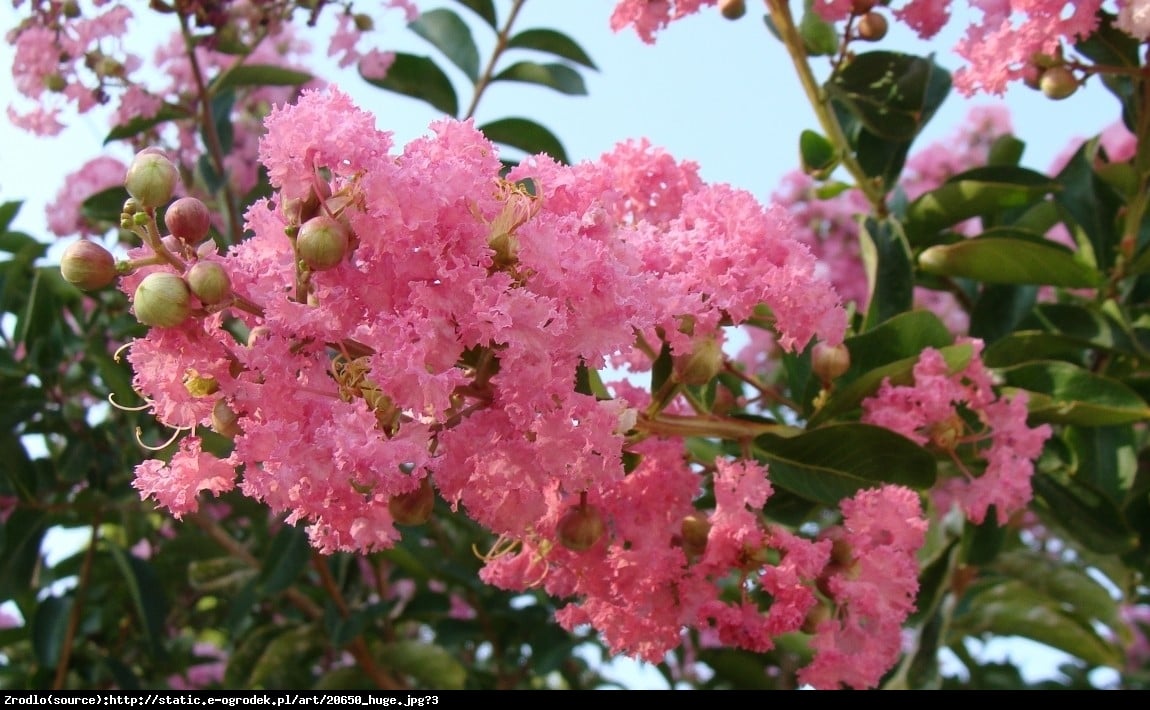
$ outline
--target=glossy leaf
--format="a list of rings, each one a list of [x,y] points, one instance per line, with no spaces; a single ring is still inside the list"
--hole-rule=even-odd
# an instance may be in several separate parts
[[[467,678],[467,670],[453,656],[442,647],[427,643],[412,640],[379,644],[374,651],[374,655],[384,666],[413,677],[424,687],[448,690],[458,690],[463,688]]]
[[[377,87],[424,101],[443,113],[453,116],[458,114],[458,100],[453,86],[449,78],[430,58],[404,53],[396,53],[395,59],[384,78],[380,79],[363,76],[364,80]]]
[[[153,116],[136,118],[115,127],[108,133],[104,140],[105,145],[113,141],[132,138],[150,129],[170,121],[183,120],[191,118],[192,114],[182,107],[165,102]]]
[[[279,593],[290,586],[299,576],[309,563],[311,558],[311,549],[305,532],[300,528],[284,525],[275,537],[264,565],[260,572],[258,579],[262,592],[267,595]]]
[[[1125,521],[1119,509],[1102,493],[1085,482],[1072,479],[1061,481],[1047,474],[1039,473],[1034,476],[1032,483],[1039,510],[1053,517],[1064,530],[1090,549],[1103,554],[1120,554],[1128,552],[1137,546],[1138,540]]]
[[[32,578],[40,561],[40,550],[42,541],[50,522],[46,514],[23,507],[17,507],[2,524],[4,531],[4,544],[0,551],[0,595],[5,599],[12,599],[22,591],[32,588]]]
[[[1029,285],[986,284],[980,290],[970,314],[969,335],[990,344],[1011,334],[1019,324],[1033,308],[1037,298],[1038,287]]]
[[[931,118],[951,88],[950,74],[930,60],[902,53],[883,51],[875,51],[857,55],[827,82],[826,87],[829,96],[840,101],[851,110],[871,133],[886,140],[909,142]]]
[[[861,126],[853,135],[852,144],[855,150],[858,163],[868,177],[879,182],[884,192],[889,192],[893,189],[906,162],[911,145],[910,141],[893,141],[878,136]]]
[[[1029,589],[1020,580],[990,585],[971,599],[963,612],[953,620],[952,632],[974,635],[990,632],[1004,636],[1016,635],[1035,640],[1096,665],[1117,665],[1122,657],[1120,650],[1103,639],[1089,627],[1062,610],[1057,602]]]
[[[48,668],[55,668],[59,661],[62,649],[67,640],[67,630],[74,601],[70,596],[49,596],[40,601],[31,620],[31,637],[33,650],[39,663]]]
[[[540,124],[525,118],[506,118],[482,125],[479,128],[490,140],[517,148],[529,154],[546,153],[559,162],[568,163],[569,159],[559,139],[550,131]]]
[[[498,29],[496,9],[492,0],[456,0],[461,4],[469,8],[485,21],[488,25],[494,29]]]
[[[1083,569],[1072,564],[1029,549],[1022,548],[1009,551],[998,556],[990,566],[995,572],[1025,583],[1028,589],[1043,594],[1051,601],[1072,609],[1074,615],[1085,624],[1097,621],[1110,625],[1119,622],[1118,608],[1109,591]]]
[[[454,11],[444,8],[437,8],[423,13],[409,25],[410,29],[436,47],[474,83],[478,81],[480,57],[469,27]]]
[[[999,228],[976,238],[962,240],[951,244],[931,246],[919,255],[919,265],[928,273],[944,276],[968,278],[989,283],[1050,285],[1071,288],[1088,288],[1100,285],[1102,278],[1095,269],[1081,261],[1074,253],[1062,246],[1049,241],[1030,238],[1023,234]]]
[[[19,211],[23,203],[19,201],[10,201],[0,204],[0,234],[6,233]]]
[[[547,29],[531,29],[516,34],[508,40],[507,48],[530,49],[549,53],[593,69],[598,69],[589,56],[577,42],[568,36],[558,31]]]
[[[127,191],[123,186],[115,186],[101,191],[86,198],[81,205],[81,214],[89,221],[98,223],[102,222],[118,226],[125,201],[130,197]]]
[[[234,67],[223,73],[209,88],[213,94],[218,94],[234,88],[246,86],[300,86],[315,78],[309,73],[274,65],[252,64],[243,64]]]
[[[1008,209],[1014,209],[1034,204],[1058,190],[1058,185],[1043,174],[1013,166],[994,166],[968,171],[952,177],[944,184],[919,196],[907,209],[906,230],[913,244],[928,243],[933,235],[973,217],[992,214]]]
[[[1029,411],[1037,420],[1084,426],[1100,426],[1128,423],[1150,418],[1150,407],[1131,389],[1119,381],[1062,361],[1039,361],[1000,370],[1005,385],[1029,391]]]
[[[910,310],[913,303],[913,271],[909,246],[899,224],[893,220],[878,220],[867,216],[860,228],[860,246],[870,294],[870,300],[866,318],[867,328],[871,328],[902,312]]]
[[[1085,234],[1091,245],[1099,268],[1105,271],[1110,269],[1114,262],[1116,246],[1120,240],[1116,217],[1123,202],[1113,189],[1095,174],[1093,167],[1100,143],[1096,138],[1083,144],[1059,174],[1057,178],[1063,189],[1055,195],[1055,201]]]
[[[812,3],[808,2],[797,27],[798,32],[809,55],[814,56],[829,56],[835,54],[839,47],[839,39],[833,24],[824,20],[818,12],[812,8]]]
[[[837,165],[838,155],[832,143],[819,133],[809,130],[804,130],[800,135],[800,153],[801,165],[804,172],[817,178],[826,176]]]
[[[868,331],[845,340],[851,356],[851,367],[845,377],[849,381],[875,368],[910,357],[917,357],[925,347],[942,348],[951,344],[953,337],[942,321],[932,312],[925,310],[915,310],[898,314]]]
[[[556,63],[546,64],[524,61],[511,65],[493,77],[492,81],[513,81],[531,83],[546,86],[566,95],[586,95],[587,91],[583,79],[577,71],[566,65]]]
[[[138,558],[114,544],[109,544],[108,548],[122,576],[123,581],[131,599],[139,622],[153,654],[161,654],[163,650],[163,640],[167,631],[166,625],[167,603],[163,595],[163,588],[154,570],[149,562]]]
[[[933,483],[937,472],[934,456],[909,440],[885,428],[864,424],[852,423],[817,428],[790,438],[764,434],[754,440],[755,457],[768,465],[772,483],[806,498],[832,506],[861,489],[891,483],[917,488],[929,488]]]

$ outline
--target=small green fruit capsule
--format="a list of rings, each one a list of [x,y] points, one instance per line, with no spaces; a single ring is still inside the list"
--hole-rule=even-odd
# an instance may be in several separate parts
[[[175,274],[167,272],[154,272],[145,277],[136,289],[133,301],[136,317],[142,324],[154,327],[174,327],[183,323],[190,314],[190,292],[184,279]]]

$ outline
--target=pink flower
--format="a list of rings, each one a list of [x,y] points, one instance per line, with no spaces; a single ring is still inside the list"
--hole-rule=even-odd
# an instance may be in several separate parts
[[[914,385],[896,386],[885,380],[876,394],[863,402],[863,421],[888,428],[922,445],[930,444],[950,454],[961,474],[940,484],[939,490],[946,500],[956,499],[970,520],[981,524],[990,506],[996,506],[998,524],[1004,524],[1011,515],[1025,508],[1032,495],[1030,480],[1033,474],[1033,462],[1041,453],[1045,441],[1051,434],[1050,426],[1027,427],[1026,393],[1018,393],[1008,399],[997,397],[991,386],[991,375],[981,362],[982,341],[972,340],[973,355],[964,369],[952,373],[941,353],[931,348],[923,352],[914,368]],[[970,432],[963,416],[964,411],[976,417],[982,427]],[[972,473],[961,460],[960,454],[984,467],[979,474]]]
[[[101,156],[87,162],[78,170],[65,177],[64,183],[53,202],[46,208],[49,228],[59,237],[78,234],[87,236],[101,234],[112,225],[103,225],[102,229],[88,221],[81,209],[83,202],[105,189],[122,185],[127,167],[121,160],[107,156]]]
[[[610,25],[612,30],[617,32],[631,25],[643,41],[649,44],[654,44],[656,33],[674,21],[699,11],[703,6],[716,4],[717,0],[620,0],[611,16]]]

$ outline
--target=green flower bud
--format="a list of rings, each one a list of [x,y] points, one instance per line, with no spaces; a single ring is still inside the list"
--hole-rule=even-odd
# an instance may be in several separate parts
[[[154,272],[145,277],[136,289],[133,301],[136,317],[142,324],[154,327],[175,327],[184,322],[190,314],[190,292],[184,279],[177,275],[169,272]]]
[[[186,278],[189,289],[204,304],[210,306],[224,302],[231,294],[231,288],[230,279],[225,269],[218,263],[210,261],[199,261],[188,270]]]
[[[676,357],[674,361],[675,376],[679,382],[690,385],[700,385],[708,382],[721,372],[723,364],[723,351],[715,338],[708,337],[694,341],[692,352],[688,355]]]
[[[60,267],[62,276],[65,280],[83,290],[93,290],[103,288],[111,284],[117,275],[114,257],[110,252],[100,245],[87,240],[80,240],[70,245],[63,254]]]
[[[845,345],[830,346],[821,342],[815,345],[812,354],[812,370],[824,385],[829,383],[846,372],[850,366],[850,352]]]
[[[1041,75],[1039,82],[1040,89],[1045,96],[1053,100],[1061,100],[1069,97],[1077,91],[1079,84],[1072,71],[1064,66],[1056,66],[1045,70]]]
[[[131,196],[135,198],[143,209],[152,209],[163,206],[169,202],[179,177],[175,166],[161,152],[148,150],[139,152],[128,170],[125,180],[125,187]]]
[[[309,220],[302,225],[296,239],[296,246],[299,257],[311,270],[320,271],[330,269],[338,265],[346,255],[350,239],[347,228],[338,221],[326,215],[320,215]]]

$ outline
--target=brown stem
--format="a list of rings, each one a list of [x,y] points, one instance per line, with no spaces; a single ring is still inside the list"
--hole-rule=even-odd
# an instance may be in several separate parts
[[[511,29],[526,0],[515,0],[503,28],[498,31],[495,46],[487,65],[475,85],[473,96],[464,117],[469,118],[473,117],[482,96],[492,81],[496,64],[503,53],[507,48],[507,44],[510,38]]]
[[[88,547],[85,553],[77,586],[74,603],[70,613],[52,686],[53,690],[62,690],[65,683],[71,655],[75,645],[74,641],[82,613],[84,597],[90,581],[92,567],[99,535],[100,518],[98,514],[91,524],[91,531]]]

